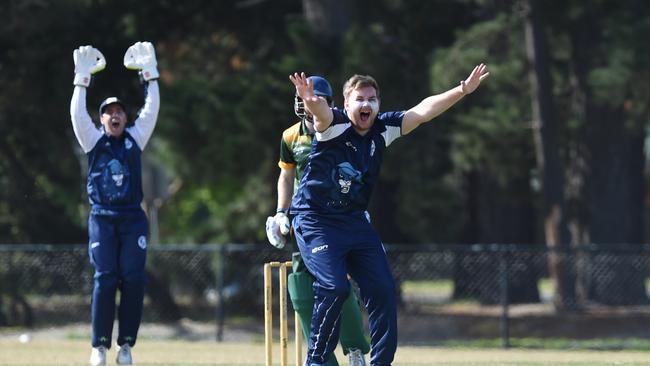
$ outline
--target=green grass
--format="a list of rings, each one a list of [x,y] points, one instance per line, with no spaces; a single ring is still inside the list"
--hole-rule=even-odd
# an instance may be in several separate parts
[[[604,338],[581,340],[561,338],[511,338],[509,341],[509,346],[514,349],[549,350],[559,351],[564,350],[587,351],[620,351],[618,350],[645,352],[650,352],[650,339],[644,338]],[[468,340],[454,340],[444,341],[439,343],[440,347],[459,348],[472,348],[476,349],[485,348],[501,348],[501,339],[496,338],[494,339]]]
[[[451,294],[453,287],[453,281],[450,279],[438,279],[436,280],[410,281],[406,281],[402,282],[402,290],[406,293],[428,293],[433,292],[441,294]]]
[[[402,284],[402,290],[405,295],[416,296],[432,296],[445,297],[450,299],[453,292],[454,284],[452,279],[435,279],[433,280],[411,281],[404,281]],[[541,278],[538,282],[538,288],[543,298],[550,298],[554,291],[554,282],[549,278]],[[646,289],[650,289],[650,278],[646,278],[645,283]]]
[[[438,365],[461,366],[489,366],[506,365],[529,366],[555,365],[564,366],[647,365],[650,358],[650,352],[615,351],[542,350],[532,349],[516,349],[504,350],[496,348],[470,348],[411,346],[399,346],[394,365],[399,366],[425,366]],[[137,365],[182,366],[198,365],[229,366],[264,366],[264,346],[260,343],[238,343],[234,342],[220,343],[204,341],[195,342],[187,341],[147,341],[140,341],[134,349],[134,360]],[[0,342],[0,365],[87,365],[90,347],[87,340],[62,340],[38,339],[21,345],[16,339],[2,338]],[[289,365],[294,365],[293,344],[289,344]],[[279,364],[277,341],[274,351],[275,365]],[[108,364],[114,364],[114,350],[110,350]],[[337,357],[342,365],[348,363],[340,352]]]
[[[442,299],[451,299],[454,287],[454,283],[452,279],[434,279],[436,280],[405,281],[400,285],[404,295],[409,296],[420,297],[435,296]],[[549,296],[553,293],[553,284],[551,280],[547,278],[539,279],[538,286],[540,292]]]

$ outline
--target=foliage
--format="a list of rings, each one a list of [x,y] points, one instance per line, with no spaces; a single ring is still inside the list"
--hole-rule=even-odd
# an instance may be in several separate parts
[[[161,76],[161,114],[146,155],[154,156],[172,180],[171,195],[159,208],[162,242],[264,242],[263,221],[274,209],[279,137],[283,129],[295,122],[291,105],[294,91],[287,79],[288,73],[299,71],[326,76],[337,90],[336,105],[342,105],[341,84],[354,73],[372,74],[381,84],[382,111],[408,109],[427,96],[453,88],[478,62],[487,62],[492,75],[478,91],[443,115],[390,146],[371,210],[383,239],[392,242],[457,242],[461,238],[467,198],[473,193],[487,198],[492,192],[472,192],[465,180],[466,174],[479,171],[501,190],[500,200],[515,198],[536,205],[538,196],[524,191],[538,188],[532,146],[530,100],[522,23],[515,3],[485,0],[441,1],[339,1],[347,21],[330,34],[320,34],[304,16],[300,1],[216,1],[199,0],[136,3],[128,0],[67,0],[52,2],[30,0],[2,2],[0,9],[7,18],[0,27],[0,211],[0,240],[4,242],[84,242],[88,206],[85,194],[85,160],[71,131],[68,109],[73,71],[71,51],[80,45],[93,44],[107,56],[108,68],[97,75],[88,93],[89,112],[96,117],[95,106],[108,95],[120,95],[134,111],[142,104],[142,88],[133,72],[120,66],[124,50],[136,40],[151,40],[156,46]],[[607,0],[598,0],[587,6],[576,0],[544,8],[551,45],[554,94],[561,123],[560,154],[568,162],[585,151],[581,140],[593,126],[581,113],[576,68],[584,65],[587,97],[599,108],[621,111],[622,120],[611,121],[629,127],[630,134],[644,134],[648,124],[648,55],[642,35],[650,29],[649,5],[615,6]],[[585,32],[589,44],[574,43],[579,30]],[[579,50],[586,52],[588,62],[583,65]],[[516,183],[518,194],[507,194]]]
[[[497,177],[499,181],[505,183],[512,177],[520,175],[527,176],[532,168],[533,160],[530,107],[524,50],[520,46],[523,42],[523,25],[515,19],[501,15],[493,20],[480,23],[459,34],[457,41],[452,48],[438,50],[432,68],[434,84],[439,88],[445,85],[454,84],[465,77],[466,70],[484,60],[489,60],[490,76],[480,88],[455,108],[462,111],[448,114],[453,125],[452,140],[452,157],[455,167],[462,171],[477,169],[489,171]]]

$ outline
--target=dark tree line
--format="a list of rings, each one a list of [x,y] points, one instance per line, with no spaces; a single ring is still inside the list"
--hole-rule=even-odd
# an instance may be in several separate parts
[[[642,276],[632,284],[626,276],[630,263],[612,262],[584,251],[590,244],[637,244],[645,242],[646,142],[650,58],[643,35],[650,32],[650,5],[599,0],[586,4],[575,0],[550,5],[538,0],[381,1],[305,0],[151,2],[70,0],[51,2],[27,0],[2,2],[0,10],[7,20],[0,25],[0,218],[0,239],[7,243],[84,243],[87,207],[83,158],[71,130],[68,110],[73,72],[72,49],[90,43],[104,52],[109,66],[95,77],[88,95],[90,115],[100,100],[111,94],[123,97],[135,111],[142,102],[142,90],[134,74],[121,66],[123,51],[136,40],[149,40],[155,44],[161,72],[162,113],[145,157],[161,178],[147,185],[147,207],[155,212],[159,242],[264,242],[263,219],[274,210],[280,132],[294,122],[291,87],[286,75],[296,70],[328,77],[336,90],[335,104],[342,105],[341,84],[353,73],[371,74],[380,82],[383,110],[408,108],[426,96],[455,86],[478,62],[487,62],[493,75],[478,92],[426,126],[391,146],[370,210],[386,243],[470,243],[491,242],[546,245],[550,248],[549,271],[555,282],[555,304],[559,310],[576,310],[587,301],[633,304],[647,302]],[[512,289],[515,301],[537,301],[536,280],[523,266]],[[607,293],[608,283],[591,283],[588,263],[599,260],[612,274],[607,281],[629,283],[622,294]],[[455,294],[494,301],[472,291],[472,264],[459,266]]]

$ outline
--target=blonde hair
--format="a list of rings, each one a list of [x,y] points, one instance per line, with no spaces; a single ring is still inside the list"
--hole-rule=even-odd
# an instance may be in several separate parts
[[[378,84],[374,78],[368,75],[361,75],[355,74],[346,81],[343,87],[343,95],[346,100],[353,90],[364,87],[373,87],[376,91],[377,97],[379,98],[380,91],[378,85]]]

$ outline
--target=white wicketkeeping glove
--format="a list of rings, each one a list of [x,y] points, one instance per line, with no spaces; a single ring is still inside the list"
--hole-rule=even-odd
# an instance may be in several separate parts
[[[82,46],[73,51],[73,58],[75,66],[75,75],[73,84],[79,86],[88,87],[91,80],[91,75],[96,73],[104,69],[106,65],[106,61],[104,55],[94,47],[88,45],[86,46]]]
[[[280,249],[284,248],[287,241],[286,235],[288,235],[290,230],[290,223],[288,218],[285,213],[280,212],[273,217],[268,217],[266,223],[266,231],[267,237],[270,243],[274,246]]]
[[[157,68],[157,62],[154,48],[151,42],[137,42],[128,48],[124,56],[124,66],[129,69],[141,71],[142,78],[146,81],[159,78],[159,74]]]

